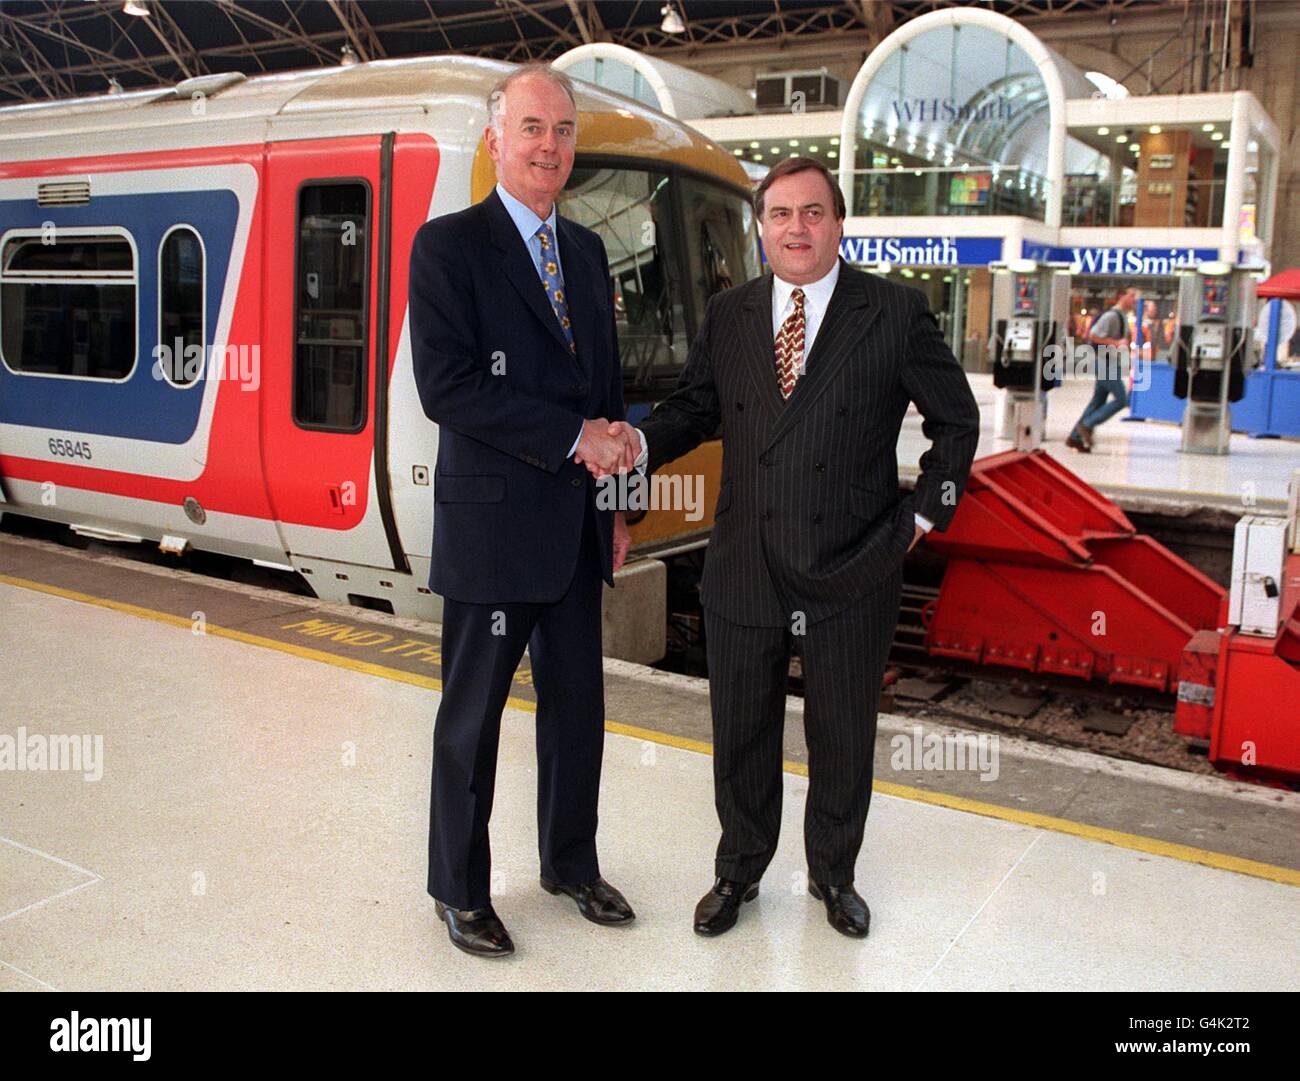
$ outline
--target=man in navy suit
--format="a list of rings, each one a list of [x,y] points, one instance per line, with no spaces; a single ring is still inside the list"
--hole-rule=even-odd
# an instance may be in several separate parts
[[[624,897],[600,876],[595,843],[604,724],[600,592],[627,555],[628,535],[620,516],[596,506],[595,476],[632,468],[639,441],[608,432],[611,422],[625,418],[609,266],[599,235],[557,215],[554,205],[572,170],[578,113],[570,80],[542,64],[517,69],[492,90],[484,139],[499,177],[495,190],[476,206],[429,221],[416,232],[411,253],[409,306],[414,373],[424,411],[440,428],[434,487],[435,506],[430,587],[443,598],[443,694],[435,725],[430,819],[428,890],[455,946],[474,955],[503,956],[513,952],[513,941],[491,905],[489,836],[500,722],[514,673],[527,645],[537,697],[538,822],[542,888],[574,899],[583,916],[600,924],[624,924],[635,917]]]

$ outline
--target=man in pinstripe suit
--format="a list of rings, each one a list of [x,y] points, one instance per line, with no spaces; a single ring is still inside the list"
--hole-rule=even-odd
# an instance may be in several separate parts
[[[979,413],[964,373],[948,348],[922,293],[848,266],[837,257],[846,205],[825,167],[809,158],[790,158],[773,169],[754,194],[765,252],[774,273],[713,296],[676,391],[656,408],[641,429],[651,472],[722,430],[725,459],[702,583],[713,717],[715,798],[723,833],[716,854],[716,883],[695,908],[695,931],[714,936],[733,926],[776,850],[781,813],[784,708],[791,648],[802,656],[810,784],[805,810],[805,843],[811,894],[825,903],[830,924],[852,938],[868,934],[869,909],[852,885],[870,799],[879,690],[899,607],[903,557],[926,529],[946,529],[967,478],[978,440]],[[909,400],[918,406],[929,441],[914,492],[900,499],[895,448]]]

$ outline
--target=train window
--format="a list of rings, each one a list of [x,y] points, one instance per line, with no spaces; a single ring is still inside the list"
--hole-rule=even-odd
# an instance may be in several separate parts
[[[203,246],[198,233],[188,226],[177,226],[168,231],[161,242],[159,254],[159,296],[158,341],[163,350],[158,358],[164,377],[177,386],[193,385],[202,372],[205,359],[204,315],[205,263]]]
[[[47,236],[37,232],[9,236],[0,252],[0,357],[14,372],[122,381],[133,371],[137,352],[137,283],[134,251],[129,239],[121,234],[70,234],[65,230]]]
[[[692,291],[702,319],[704,305],[713,294],[758,276],[761,270],[758,257],[756,222],[751,203],[743,196],[685,176],[681,185],[681,202],[684,217]]]
[[[579,166],[574,167],[566,190],[559,200],[559,213],[596,231],[604,242],[613,278],[616,322],[626,401],[647,401],[676,386],[689,344],[686,315],[689,299],[680,277],[675,211],[674,181],[666,173],[624,168],[596,168]]]
[[[365,425],[368,319],[370,188],[363,181],[330,181],[304,185],[299,192],[296,267],[296,343],[294,373],[294,420],[302,427],[354,433]]]

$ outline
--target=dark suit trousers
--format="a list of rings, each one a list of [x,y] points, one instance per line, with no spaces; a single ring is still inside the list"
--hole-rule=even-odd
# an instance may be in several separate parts
[[[715,802],[722,829],[715,865],[716,876],[742,881],[758,881],[776,851],[781,820],[783,783],[783,734],[789,661],[793,647],[802,657],[805,691],[805,732],[809,758],[809,787],[805,808],[804,832],[808,872],[814,881],[834,885],[851,884],[868,813],[881,682],[898,615],[902,578],[900,567],[866,597],[837,614],[805,627],[803,635],[792,635],[790,627],[752,627],[736,625],[707,610],[705,614],[714,740]]]
[[[490,850],[488,824],[492,808],[501,716],[517,668],[527,644],[537,698],[538,828],[542,875],[556,882],[576,885],[599,877],[595,840],[604,729],[601,636],[601,577],[593,507],[589,500],[575,575],[564,597],[551,604],[444,602],[442,648],[443,694],[435,725],[430,815],[428,893],[447,905],[461,909],[483,908],[490,902]]]

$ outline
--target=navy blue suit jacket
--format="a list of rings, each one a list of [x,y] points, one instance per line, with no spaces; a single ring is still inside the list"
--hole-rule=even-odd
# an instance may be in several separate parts
[[[424,412],[439,425],[430,588],[441,596],[469,603],[555,602],[565,594],[574,574],[589,502],[596,517],[602,576],[612,586],[612,511],[594,507],[596,487],[586,468],[566,457],[586,418],[625,419],[610,273],[603,243],[595,232],[557,215],[557,235],[577,356],[570,352],[529,252],[495,190],[477,205],[426,222],[415,234],[410,258],[409,311],[414,375]]]

